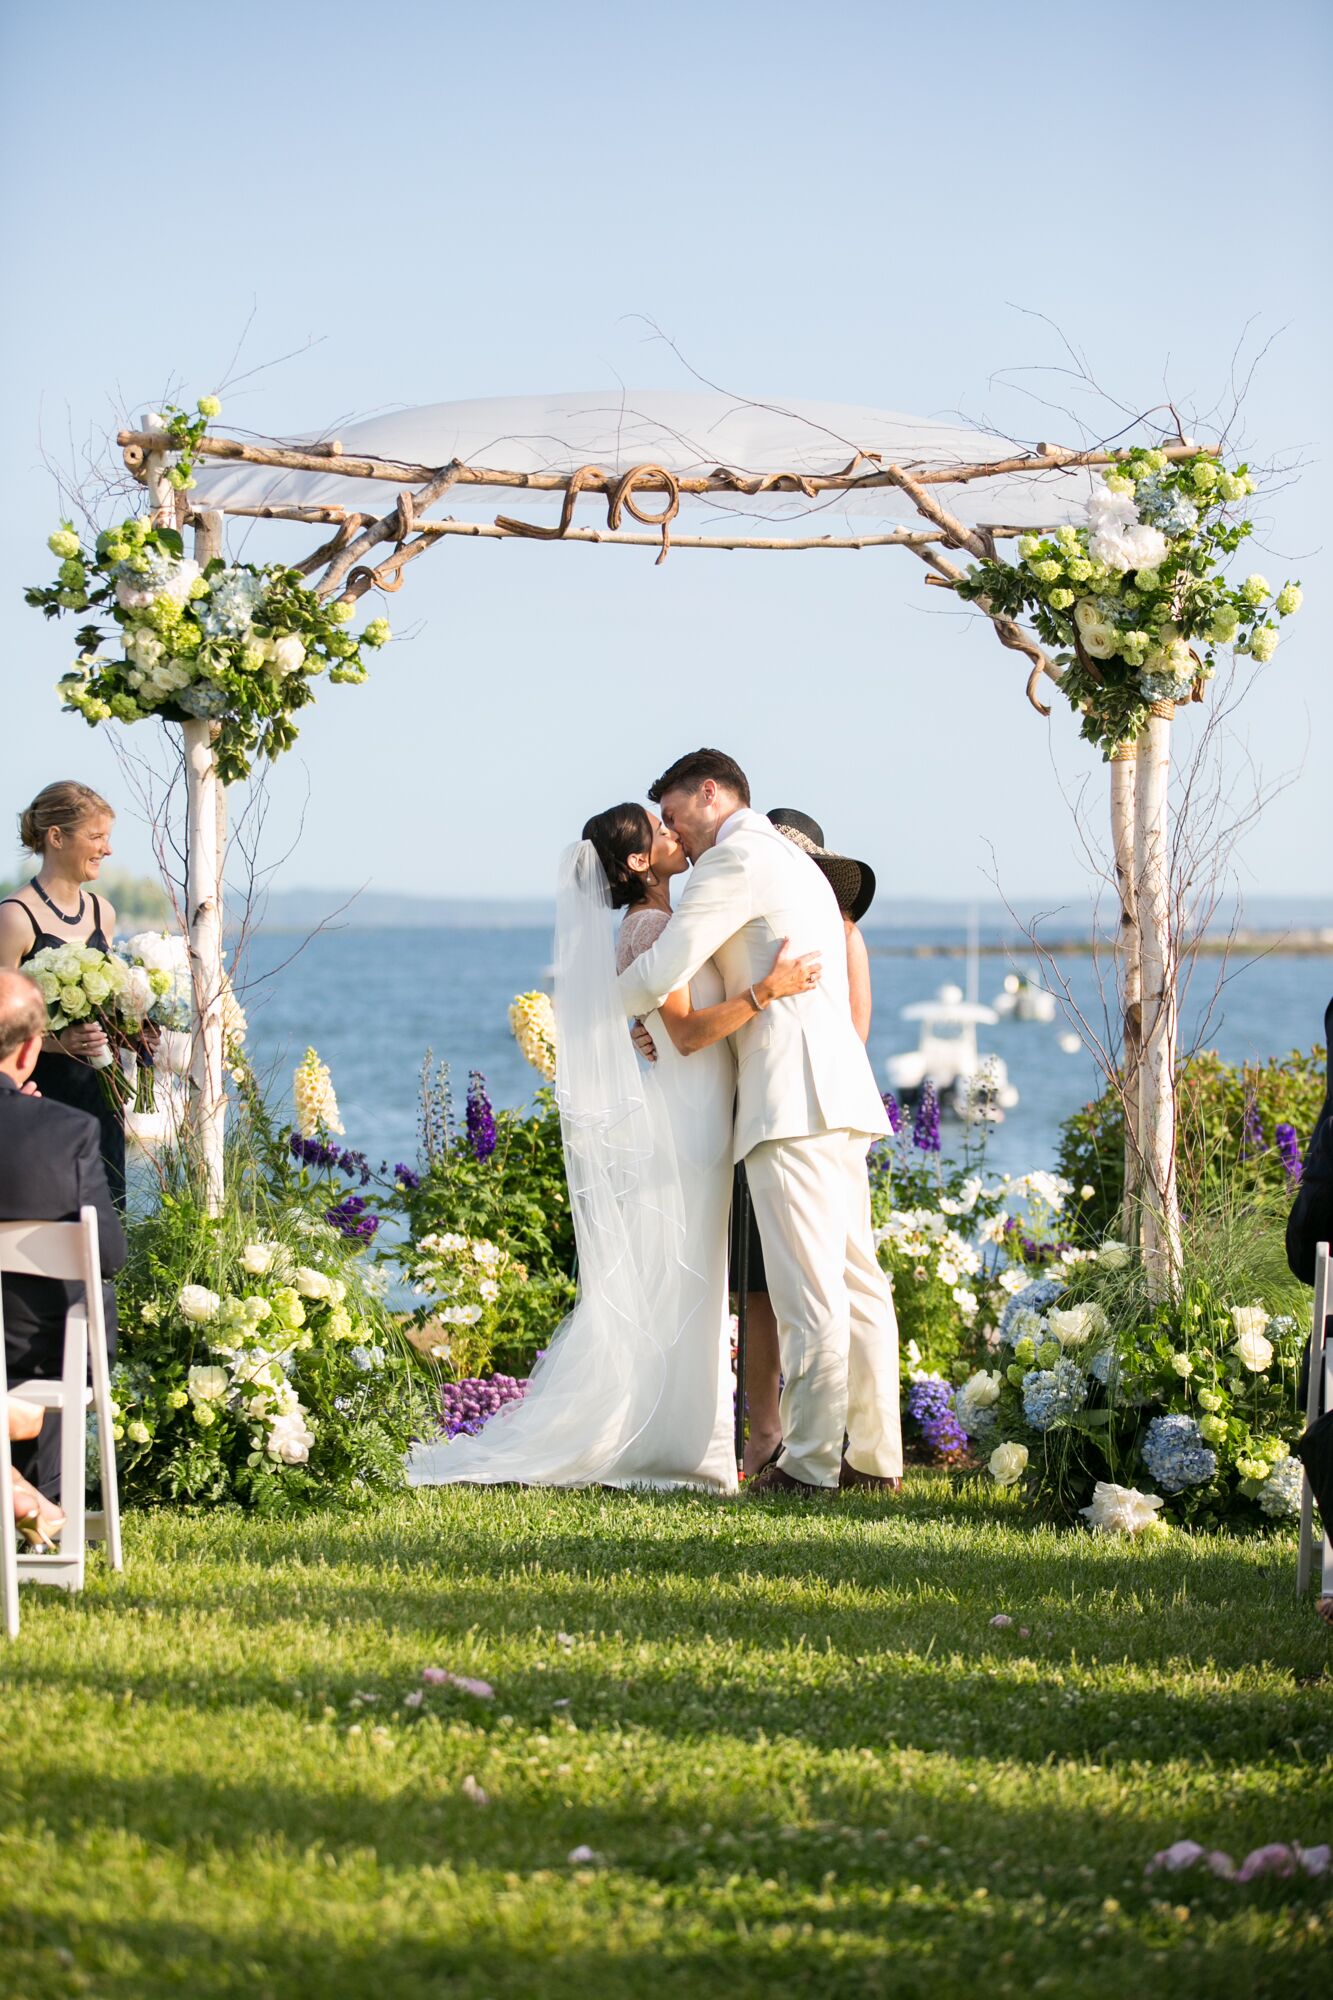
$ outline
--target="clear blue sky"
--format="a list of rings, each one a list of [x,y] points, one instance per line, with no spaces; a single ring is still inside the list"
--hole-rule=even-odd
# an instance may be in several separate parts
[[[335,0],[238,0],[221,12],[142,4],[132,12],[73,4],[4,9],[0,119],[7,287],[0,621],[6,672],[0,787],[4,823],[44,780],[77,773],[122,801],[117,859],[147,867],[150,844],[102,733],[60,713],[51,687],[72,652],[70,625],[47,627],[21,604],[21,585],[45,578],[56,493],[43,461],[181,385],[190,397],[218,386],[253,310],[240,369],[319,343],[228,393],[226,416],[260,431],[322,426],[387,405],[565,388],[689,386],[680,362],[634,316],[654,318],[703,374],[735,391],[987,416],[1025,436],[1061,435],[1062,423],[993,378],[997,369],[1062,359],[1050,331],[1014,307],[1051,314],[1125,402],[1214,401],[1248,321],[1250,349],[1280,334],[1252,385],[1244,421],[1258,457],[1304,445],[1309,469],[1273,506],[1271,532],[1249,566],[1303,577],[1309,605],[1236,719],[1233,761],[1297,779],[1270,807],[1243,852],[1253,891],[1328,892],[1333,575],[1322,545],[1329,408],[1330,13],[1303,0],[1190,0],[1098,10],[881,4],[457,5],[408,0],[381,14]],[[677,750],[716,741],[748,764],[759,802],[806,806],[896,894],[984,894],[992,858],[1010,894],[1074,892],[1083,880],[1065,795],[1097,767],[1063,709],[1048,728],[1023,702],[1023,664],[946,606],[906,555],[697,556],[456,543],[421,560],[388,610],[412,641],[390,649],[365,689],[325,689],[296,750],[272,774],[263,849],[287,885],[359,883],[459,895],[545,892],[556,851],[589,811],[642,788]]]

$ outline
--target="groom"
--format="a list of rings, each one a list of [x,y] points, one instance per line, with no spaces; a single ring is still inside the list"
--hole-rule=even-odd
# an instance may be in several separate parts
[[[648,791],[694,866],[680,905],[660,939],[619,976],[626,1014],[645,1016],[712,958],[723,975],[728,998],[750,995],[756,1014],[734,1037],[738,1068],[735,1157],[745,1161],[777,1326],[784,1381],[781,1408],[784,1442],[779,1458],[750,1481],[750,1490],[785,1490],[806,1495],[844,1487],[898,1490],[902,1472],[897,1329],[889,1284],[874,1255],[866,1164],[867,1147],[890,1129],[867,1057],[850,1019],[843,921],[833,891],[818,866],[751,808],[748,782],[736,761],[718,750],[703,749],[678,759]],[[823,977],[814,990],[760,1007],[752,995],[784,937],[801,951],[822,953]]]

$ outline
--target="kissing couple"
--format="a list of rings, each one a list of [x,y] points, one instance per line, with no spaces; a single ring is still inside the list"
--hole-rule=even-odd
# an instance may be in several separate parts
[[[579,1299],[534,1368],[525,1399],[501,1409],[478,1435],[414,1446],[407,1472],[412,1484],[489,1483],[736,1490],[727,1258],[734,1161],[745,1162],[783,1367],[780,1447],[748,1487],[810,1497],[845,1486],[897,1489],[902,1475],[898,1342],[891,1289],[874,1253],[866,1160],[869,1146],[890,1128],[864,1047],[851,1018],[844,923],[831,882],[808,850],[750,807],[750,786],[737,762],[715,749],[680,757],[648,791],[662,817],[628,804],[597,814],[560,860],[555,959],[556,1091],[578,1255]],[[642,1021],[658,1060],[645,1070],[632,1046],[627,1021]],[[690,870],[674,912],[669,883]],[[611,911],[626,912],[613,937]]]

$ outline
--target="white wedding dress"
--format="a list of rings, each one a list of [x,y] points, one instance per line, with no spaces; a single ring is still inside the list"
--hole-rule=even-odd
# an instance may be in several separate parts
[[[632,1050],[616,983],[618,972],[656,941],[669,919],[665,912],[628,911],[613,949],[607,880],[590,842],[571,847],[562,861],[556,936],[557,1094],[579,1260],[580,1298],[536,1366],[523,1401],[503,1407],[477,1436],[419,1443],[408,1456],[408,1482],[425,1486],[460,1482],[736,1490],[727,1269],[735,1072],[726,1041],[682,1058],[658,1013],[647,1019],[659,1057],[647,1074]],[[696,1010],[724,999],[722,978],[709,962],[690,984]]]

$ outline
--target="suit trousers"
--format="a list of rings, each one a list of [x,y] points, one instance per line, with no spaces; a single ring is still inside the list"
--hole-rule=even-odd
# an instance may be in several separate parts
[[[781,1469],[810,1485],[837,1487],[845,1433],[848,1460],[859,1472],[897,1478],[903,1471],[900,1405],[898,1332],[890,1284],[875,1255],[866,1160],[870,1139],[864,1134],[834,1131],[761,1143],[748,1153],[745,1163],[761,1238],[783,1369]]]

